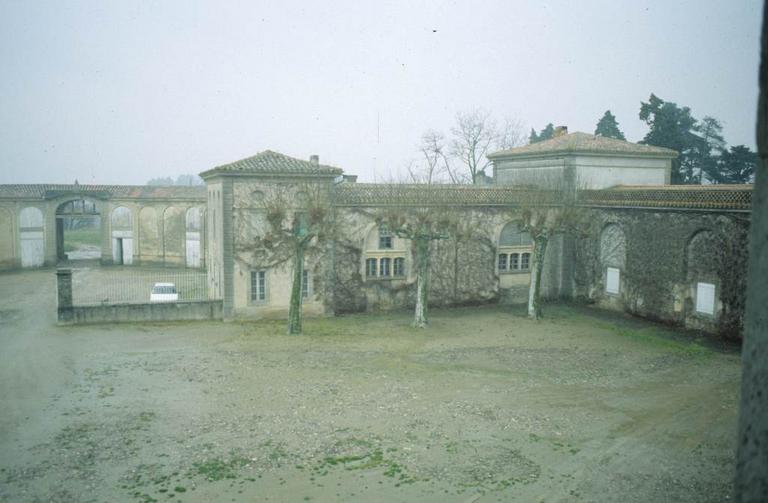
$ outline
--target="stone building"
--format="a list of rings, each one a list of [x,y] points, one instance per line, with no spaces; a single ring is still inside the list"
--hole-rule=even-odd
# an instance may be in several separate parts
[[[54,265],[61,256],[59,219],[78,211],[96,213],[102,221],[101,263],[185,265],[207,267],[209,298],[222,299],[225,319],[285,316],[290,300],[292,262],[269,251],[269,206],[279,198],[287,221],[298,220],[319,196],[325,203],[336,232],[315,240],[307,254],[302,284],[303,310],[311,316],[403,308],[415,304],[415,276],[411,243],[389,232],[383,224],[385,213],[410,208],[430,208],[453,217],[457,227],[450,238],[432,242],[430,301],[436,305],[525,302],[527,295],[533,251],[531,237],[520,228],[524,210],[561,211],[565,207],[577,209],[581,223],[551,240],[543,271],[543,296],[577,300],[691,327],[738,337],[743,313],[746,270],[746,235],[750,220],[751,186],[668,186],[673,151],[580,133],[570,133],[546,141],[490,155],[495,183],[479,186],[449,185],[396,185],[359,183],[338,168],[321,164],[316,156],[306,161],[269,151],[201,173],[207,187],[149,187],[20,185],[0,187],[0,268]],[[554,177],[578,189],[570,197],[535,186]]]

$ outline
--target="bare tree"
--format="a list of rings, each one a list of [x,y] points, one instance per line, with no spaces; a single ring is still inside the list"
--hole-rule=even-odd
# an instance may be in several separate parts
[[[458,183],[460,182],[451,164],[446,143],[446,139],[443,133],[433,130],[427,130],[422,136],[419,151],[423,162],[416,164],[412,164],[409,168],[410,181],[414,183],[424,183],[428,184],[439,183],[446,181],[453,183]]]
[[[524,137],[523,130],[519,122],[508,118],[499,126],[488,111],[478,109],[467,112],[459,112],[456,117],[456,125],[450,130],[453,136],[451,144],[452,152],[468,170],[471,183],[476,183],[478,175],[490,165],[487,155],[496,150],[501,150],[522,144]]]
[[[528,304],[528,317],[538,320],[542,318],[541,285],[541,280],[543,268],[549,243],[553,236],[567,232],[578,232],[582,225],[582,210],[575,205],[575,195],[578,184],[571,178],[567,178],[561,173],[537,176],[535,186],[529,193],[527,200],[523,206],[522,229],[530,234],[534,244],[531,268],[531,275]]]
[[[384,226],[397,236],[411,241],[415,260],[415,271],[417,279],[417,288],[413,326],[417,328],[424,328],[428,323],[428,297],[430,273],[430,253],[431,243],[436,240],[448,239],[455,228],[455,220],[451,212],[447,212],[444,208],[429,208],[425,207],[413,208],[404,207],[388,210],[379,217],[379,224]]]
[[[301,334],[303,325],[302,314],[302,289],[304,273],[305,256],[310,252],[322,253],[322,242],[335,233],[335,222],[327,186],[315,184],[304,184],[295,191],[284,185],[275,185],[263,196],[263,214],[266,221],[265,232],[255,232],[256,236],[254,245],[247,247],[253,249],[254,261],[265,267],[273,267],[292,262],[292,278],[287,330],[288,334]]]

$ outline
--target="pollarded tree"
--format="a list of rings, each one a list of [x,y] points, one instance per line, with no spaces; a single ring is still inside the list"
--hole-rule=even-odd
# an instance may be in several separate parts
[[[522,229],[532,237],[533,247],[527,316],[537,320],[542,318],[541,282],[543,269],[550,240],[556,235],[571,232],[578,232],[582,225],[582,211],[575,205],[575,198],[579,184],[576,180],[560,175],[538,175],[536,181],[531,184],[536,186],[524,198],[522,206]]]
[[[428,323],[428,298],[430,274],[430,263],[431,245],[433,241],[451,238],[456,226],[456,220],[452,213],[447,211],[443,208],[417,207],[402,207],[392,209],[384,213],[378,218],[379,224],[385,227],[399,237],[411,241],[414,258],[417,288],[413,326],[417,328],[424,328]]]
[[[271,267],[292,263],[291,295],[290,299],[287,330],[288,334],[301,334],[303,325],[302,306],[305,256],[311,252],[322,253],[324,243],[335,234],[336,225],[327,186],[316,184],[307,184],[299,187],[298,191],[291,190],[288,186],[278,185],[269,188],[269,193],[264,195],[263,204],[266,227],[266,233],[256,239],[255,249],[261,251],[258,261],[260,265]]]
[[[619,128],[615,116],[608,110],[606,110],[603,116],[596,125],[595,135],[623,140],[627,140]]]

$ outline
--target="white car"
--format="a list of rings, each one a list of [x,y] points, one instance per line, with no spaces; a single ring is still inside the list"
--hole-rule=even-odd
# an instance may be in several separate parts
[[[155,283],[150,294],[150,302],[178,302],[179,296],[174,283]]]

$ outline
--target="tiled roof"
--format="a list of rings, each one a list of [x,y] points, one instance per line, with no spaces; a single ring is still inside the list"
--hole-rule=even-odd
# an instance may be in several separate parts
[[[527,156],[560,153],[588,153],[628,155],[643,155],[675,158],[679,154],[671,149],[654,146],[637,144],[621,140],[579,132],[574,132],[547,140],[507,150],[499,151],[488,155],[490,159],[523,156]]]
[[[319,164],[291,157],[274,151],[267,150],[253,156],[228,164],[219,166],[200,174],[207,175],[218,173],[253,174],[271,174],[337,176],[342,174],[342,170],[332,166]]]
[[[85,195],[91,195],[95,198],[111,197],[116,198],[157,198],[180,199],[191,199],[206,200],[206,187],[202,185],[198,186],[163,186],[129,185],[42,184],[10,184],[8,185],[0,185],[0,198],[15,198],[48,199],[62,194]]]
[[[340,206],[495,206],[529,204],[556,204],[560,202],[551,191],[546,191],[508,186],[483,186],[440,184],[431,185],[421,184],[381,184],[359,183],[343,183],[336,186],[334,204]]]
[[[663,208],[708,209],[743,211],[751,211],[753,185],[675,185],[653,186],[620,186],[608,189],[580,191],[578,198],[580,203],[586,206],[613,207],[640,207]]]

